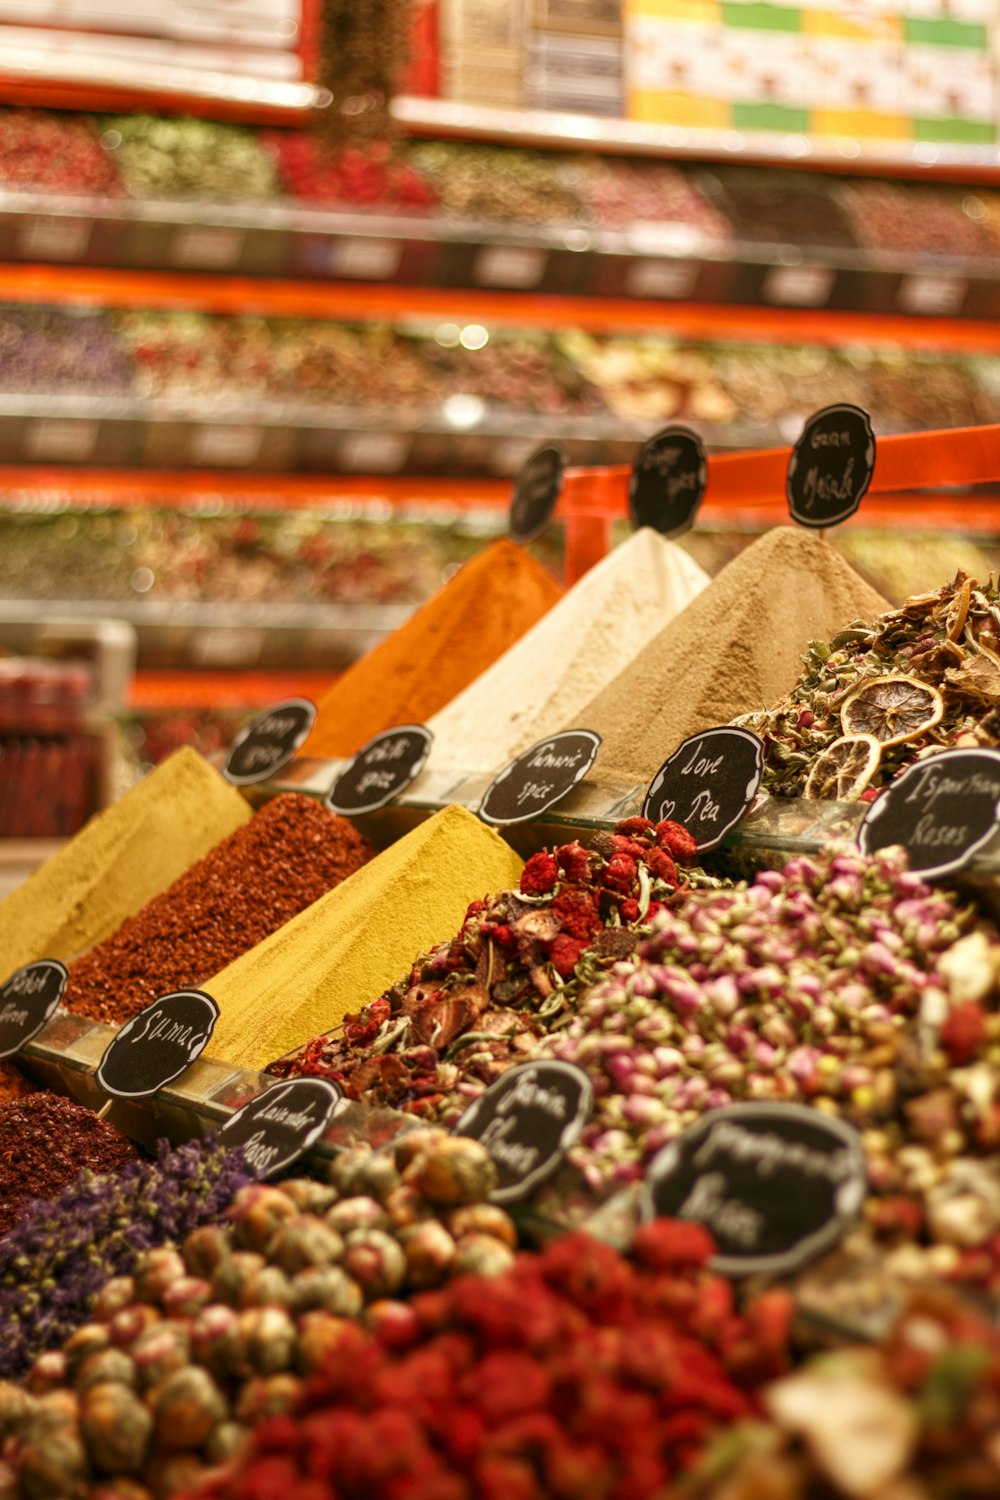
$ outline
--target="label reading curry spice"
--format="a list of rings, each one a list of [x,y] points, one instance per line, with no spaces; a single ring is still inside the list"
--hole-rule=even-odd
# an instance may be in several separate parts
[[[68,974],[66,967],[57,960],[43,959],[28,964],[16,970],[0,988],[0,1059],[12,1056],[37,1035],[52,1017],[65,990]]]
[[[846,403],[832,405],[822,409],[809,418],[792,451],[786,476],[786,491],[791,517],[807,528],[824,528],[845,521],[856,511],[870,484],[874,473],[876,453],[875,437],[868,414],[861,408]]]
[[[589,730],[573,730],[559,733],[539,742],[514,760],[494,779],[482,799],[478,815],[483,821],[496,826],[504,826],[531,819],[555,805],[586,775],[594,763],[601,741],[601,735]]]
[[[593,1094],[589,1076],[574,1065],[558,1061],[545,1061],[512,1067],[465,1111],[453,1129],[455,1134],[477,1139],[489,1152],[498,1171],[499,1185],[491,1196],[494,1202],[505,1203],[523,1198],[555,1170],[567,1150],[578,1140],[592,1108]]]

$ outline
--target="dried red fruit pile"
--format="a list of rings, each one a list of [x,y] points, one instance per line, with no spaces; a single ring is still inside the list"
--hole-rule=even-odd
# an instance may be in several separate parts
[[[268,1070],[281,1076],[305,1074],[334,1079],[351,1098],[453,1124],[465,1105],[530,1050],[556,1019],[572,1009],[579,992],[635,948],[641,928],[650,922],[678,885],[677,861],[689,862],[697,851],[691,835],[678,824],[634,817],[618,824],[614,834],[598,834],[587,849],[577,841],[531,856],[522,872],[519,889],[471,903],[459,934],[416,961],[408,977],[346,1020],[340,1032],[314,1039],[292,1057],[278,1060]]]

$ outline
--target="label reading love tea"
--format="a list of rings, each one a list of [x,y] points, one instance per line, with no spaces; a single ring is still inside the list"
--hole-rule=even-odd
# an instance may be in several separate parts
[[[704,446],[696,433],[682,426],[669,426],[647,441],[640,450],[634,464],[629,487],[630,518],[634,529],[648,525],[665,536],[674,536],[690,528],[705,492],[707,481],[707,456]]]
[[[809,418],[792,451],[786,476],[786,493],[792,518],[804,527],[823,528],[845,521],[856,511],[872,480],[875,464],[876,443],[869,416],[863,409],[850,404],[836,404],[824,408]]]
[[[299,1078],[275,1085],[253,1099],[234,1114],[219,1131],[219,1140],[226,1148],[242,1144],[247,1168],[259,1178],[265,1178],[290,1165],[309,1149],[325,1130],[343,1096],[341,1090],[327,1079]]]
[[[751,1103],[716,1109],[660,1151],[651,1164],[644,1183],[641,1209],[645,1221],[664,1216],[698,1221],[711,1231],[717,1247],[712,1269],[731,1276],[788,1272],[802,1267],[841,1238],[860,1209],[866,1190],[864,1158],[858,1133],[838,1119],[798,1105]]]
[[[912,871],[924,876],[944,876],[965,866],[975,852],[990,840],[1000,820],[1000,751],[988,749],[954,749],[942,751],[903,770],[869,807],[859,832],[859,845],[866,856],[885,846],[900,844],[906,849]]]
[[[403,725],[377,735],[360,750],[327,794],[326,805],[335,813],[351,816],[381,808],[410,784],[424,768],[433,736],[426,727],[418,725]]]
[[[546,530],[556,506],[562,484],[565,457],[561,449],[553,445],[544,445],[531,454],[522,467],[515,483],[509,514],[509,534],[512,540],[524,544],[536,539]]]
[[[42,959],[28,964],[16,970],[0,988],[0,1059],[13,1055],[37,1035],[52,1017],[64,992],[68,976],[67,968],[57,960]]]
[[[97,1070],[97,1081],[105,1092],[113,1097],[131,1099],[147,1097],[177,1078],[201,1055],[211,1036],[219,1015],[219,1008],[212,996],[197,990],[183,990],[168,994],[154,1001],[121,1027],[105,1051]]]
[[[642,814],[656,822],[667,819],[680,823],[692,834],[700,851],[711,849],[744,817],[757,793],[763,769],[763,743],[750,731],[725,725],[688,738],[661,766],[645,797]]]
[[[554,806],[587,774],[594,762],[602,737],[589,729],[562,732],[539,742],[510,763],[493,781],[482,799],[478,815],[483,821],[496,826],[504,826],[530,819]]]
[[[234,785],[249,785],[266,781],[289,762],[306,738],[314,722],[317,711],[315,703],[302,698],[292,698],[273,705],[256,718],[238,734],[231,747],[223,768],[223,775]]]
[[[464,1112],[454,1128],[454,1133],[476,1139],[489,1151],[499,1174],[499,1186],[491,1196],[493,1202],[507,1203],[524,1197],[557,1167],[566,1151],[578,1140],[592,1107],[593,1095],[590,1080],[582,1070],[570,1064],[556,1061],[519,1065],[509,1070]]]

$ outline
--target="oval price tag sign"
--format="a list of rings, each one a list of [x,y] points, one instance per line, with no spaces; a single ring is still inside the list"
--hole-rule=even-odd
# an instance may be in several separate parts
[[[499,1185],[490,1198],[502,1204],[522,1198],[555,1170],[567,1150],[578,1140],[592,1108],[593,1092],[587,1073],[571,1064],[555,1061],[545,1061],[512,1067],[464,1112],[452,1133],[476,1139],[487,1148],[498,1170]]]
[[[335,813],[351,816],[381,808],[410,784],[423,771],[434,735],[426,727],[418,725],[403,725],[377,735],[360,750],[327,794],[326,805]]]
[[[674,536],[690,528],[705,493],[708,472],[706,451],[700,437],[687,427],[674,425],[663,429],[644,444],[635,460],[629,486],[630,519],[634,528],[649,526],[666,536]]]
[[[714,1270],[731,1276],[788,1272],[799,1268],[836,1243],[854,1220],[866,1193],[865,1163],[860,1138],[854,1129],[838,1119],[798,1105],[753,1103],[729,1106],[711,1112],[656,1155],[646,1175],[641,1199],[642,1218],[668,1217],[696,1220],[712,1232],[718,1252],[711,1264]]]
[[[646,793],[642,814],[656,822],[667,819],[680,823],[693,835],[700,852],[715,847],[748,811],[758,790],[763,768],[763,743],[748,730],[724,725],[690,737],[664,762]]]
[[[510,763],[493,781],[482,799],[478,815],[483,821],[496,826],[505,826],[533,818],[556,804],[587,774],[594,762],[602,737],[589,729],[562,732],[539,742]]]
[[[305,740],[316,718],[316,705],[306,698],[291,698],[272,705],[242,730],[231,745],[222,773],[234,785],[250,785],[266,781],[289,762]]]
[[[12,1056],[37,1035],[52,1017],[64,993],[68,977],[68,969],[58,960],[42,959],[20,967],[0,987],[0,1059]]]
[[[861,851],[868,856],[883,847],[899,844],[906,849],[912,871],[926,877],[947,875],[965,866],[976,851],[988,842],[1000,821],[1000,750],[960,748],[940,751],[905,768],[869,806],[858,834]]]
[[[106,1093],[117,1098],[132,1099],[146,1097],[178,1078],[201,1054],[210,1039],[219,1015],[219,1008],[212,996],[197,990],[184,990],[171,993],[154,1001],[121,1027],[105,1051],[97,1070],[97,1081]]]
[[[512,540],[524,544],[534,540],[546,531],[556,506],[562,485],[565,457],[561,449],[554,445],[544,445],[536,450],[525,462],[516,480],[510,506],[508,531]]]
[[[219,1140],[225,1147],[244,1146],[246,1164],[260,1179],[272,1175],[297,1160],[323,1133],[343,1095],[341,1090],[330,1081],[316,1078],[299,1078],[275,1085],[253,1099],[233,1115],[219,1131]]]
[[[876,443],[869,415],[862,409],[850,404],[835,404],[822,409],[809,418],[792,451],[786,477],[786,492],[791,518],[805,527],[823,528],[845,521],[856,511],[872,480],[875,465]]]

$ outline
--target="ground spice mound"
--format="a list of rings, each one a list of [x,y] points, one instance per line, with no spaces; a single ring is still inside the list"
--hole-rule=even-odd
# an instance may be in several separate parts
[[[708,577],[681,548],[644,526],[587,572],[541,620],[429,722],[434,738],[429,764],[431,769],[484,770],[504,765],[545,735],[572,721],[589,728],[580,714],[586,704],[629,664],[652,636],[668,624],[709,582]]]
[[[548,572],[524,549],[502,538],[467,563],[411,618],[341,676],[319,703],[317,721],[300,754],[307,756],[352,756],[368,739],[386,729],[406,723],[425,723],[489,666],[554,605],[563,592]]]
[[[855,618],[871,619],[890,608],[829,543],[804,529],[788,526],[766,533],[731,562],[619,675],[576,716],[576,721],[603,735],[597,766],[599,778],[613,785],[648,782],[664,760],[687,736],[774,703],[793,687],[810,639],[826,639]]]
[[[471,901],[517,884],[523,862],[495,832],[463,808],[451,805],[424,822],[338,887],[203,986],[220,1004],[221,1015],[209,1047],[210,1054],[247,1068],[257,1068],[337,1025],[369,997],[377,996],[409,968],[416,956],[451,936],[458,928]]]
[[[1,1061],[0,1066],[0,1104],[22,1098],[36,1091],[37,1086],[30,1081],[11,1061]]]
[[[87,1108],[44,1090],[0,1107],[0,1234],[6,1233],[18,1219],[27,1199],[54,1197],[84,1169],[103,1174],[113,1172],[142,1155],[136,1146],[119,1130]]]
[[[144,780],[107,809],[94,817],[70,842],[0,904],[0,976],[7,977],[20,965],[45,957],[69,961],[109,936],[120,924],[252,816],[246,801],[197,752],[185,747],[167,759]]]
[[[127,1020],[159,996],[180,988],[195,987],[261,941],[374,857],[373,847],[348,821],[327,811],[317,800],[303,795],[287,794],[273,800],[96,948],[72,965],[63,1004],[69,1011],[114,1024]]]

